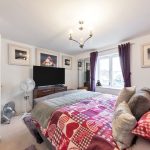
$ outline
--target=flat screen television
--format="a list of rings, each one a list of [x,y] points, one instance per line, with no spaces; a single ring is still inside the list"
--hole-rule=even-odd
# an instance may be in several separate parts
[[[46,67],[40,66],[33,66],[33,79],[35,82],[36,86],[41,86],[54,85],[58,85],[65,84],[65,69],[63,68]]]

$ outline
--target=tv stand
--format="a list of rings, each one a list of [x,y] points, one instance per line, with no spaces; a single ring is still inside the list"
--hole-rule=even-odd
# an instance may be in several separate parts
[[[48,86],[40,87],[36,87],[33,91],[33,99],[42,97],[48,95],[60,92],[65,91],[67,91],[67,86],[61,85],[55,85],[53,86]]]
[[[64,85],[63,84],[59,84],[54,86],[60,87],[64,87]]]

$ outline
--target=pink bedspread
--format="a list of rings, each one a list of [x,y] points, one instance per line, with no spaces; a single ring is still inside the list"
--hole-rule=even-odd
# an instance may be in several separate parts
[[[114,108],[114,104],[116,99],[116,97],[111,95],[101,95],[94,98],[92,98],[86,99],[72,105],[61,108],[56,110],[51,117],[50,121],[49,121],[47,129],[44,129],[43,132],[45,135],[51,142],[56,148],[58,150],[113,150],[116,145],[112,137],[112,129],[111,125]]]

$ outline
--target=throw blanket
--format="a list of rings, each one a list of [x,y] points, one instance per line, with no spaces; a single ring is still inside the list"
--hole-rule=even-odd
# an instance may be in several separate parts
[[[81,100],[71,105],[68,105],[64,107],[58,108],[54,111],[49,121],[48,120],[48,125],[46,129],[43,129],[41,125],[39,123],[38,126],[42,129],[43,133],[56,148],[56,150],[112,150],[114,149],[116,145],[114,141],[113,142],[112,131],[112,127],[111,125],[114,107],[114,102],[115,104],[116,97],[112,95],[100,94],[98,93],[97,95],[87,98]],[[38,123],[37,120],[36,123]]]

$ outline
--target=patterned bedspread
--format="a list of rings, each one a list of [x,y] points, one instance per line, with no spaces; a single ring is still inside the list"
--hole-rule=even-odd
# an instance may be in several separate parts
[[[49,121],[47,129],[42,129],[43,133],[51,142],[56,148],[56,150],[113,150],[116,145],[115,144],[112,137],[112,129],[111,125],[114,107],[114,102],[115,104],[116,97],[112,95],[100,94],[102,95],[97,96],[93,98],[88,98],[76,103],[56,110],[52,115],[50,120]]]

